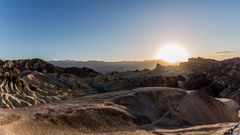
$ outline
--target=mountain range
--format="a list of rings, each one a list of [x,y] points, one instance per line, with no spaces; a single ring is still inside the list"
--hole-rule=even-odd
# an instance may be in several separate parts
[[[160,60],[154,60],[136,61],[127,61],[113,62],[95,61],[81,61],[65,60],[62,60],[58,61],[48,61],[51,63],[58,66],[63,67],[80,67],[78,68],[84,67],[88,67],[93,69],[99,72],[104,73],[116,71],[123,72],[123,71],[134,70],[151,69],[155,68],[156,64],[158,63],[162,65],[170,65],[170,64],[164,61]]]

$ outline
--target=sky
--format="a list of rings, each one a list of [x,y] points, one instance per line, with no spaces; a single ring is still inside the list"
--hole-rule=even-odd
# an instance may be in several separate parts
[[[240,0],[0,0],[0,59],[10,59],[41,58],[47,60],[96,60],[111,61],[134,60],[148,60],[153,59],[158,50],[167,43],[173,42],[180,44],[187,49],[191,57],[199,57],[221,59],[240,56]]]

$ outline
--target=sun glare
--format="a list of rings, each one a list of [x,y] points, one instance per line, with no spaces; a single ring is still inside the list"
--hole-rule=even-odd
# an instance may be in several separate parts
[[[170,63],[174,63],[187,61],[189,57],[189,53],[188,52],[185,48],[178,44],[172,43],[171,44],[167,44],[165,45],[161,48],[160,49],[157,53],[156,56],[157,59],[163,60]]]

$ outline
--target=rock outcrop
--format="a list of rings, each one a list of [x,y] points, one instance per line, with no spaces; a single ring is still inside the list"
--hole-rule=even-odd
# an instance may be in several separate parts
[[[177,73],[176,74],[172,73],[170,73],[166,67],[159,69],[159,67],[153,70],[132,71],[124,72],[116,72],[99,76],[93,78],[91,82],[91,86],[100,92],[106,92],[119,90],[128,89],[132,89],[140,87],[148,87],[157,86],[168,87],[181,88],[182,86],[182,82],[185,81],[185,77]]]
[[[238,121],[238,104],[232,100],[223,101],[195,91],[187,92],[182,89],[159,87],[149,87],[145,88],[140,88],[129,91],[121,91],[89,96],[76,100],[65,101],[65,103],[45,106],[50,109],[37,111],[34,116],[39,121],[47,121],[50,123],[58,125],[64,125],[68,127],[89,130],[92,132],[99,131],[107,132],[117,130],[124,130],[124,128],[137,128],[141,125],[141,128],[148,128],[162,126],[178,126],[193,125],[210,124],[224,122],[234,122]]]
[[[226,97],[236,99],[238,102],[238,90],[240,87],[240,58],[226,59],[228,60],[218,61],[209,59],[197,58],[193,58],[188,61],[189,62],[182,63],[181,62],[180,67],[185,68],[191,71],[191,74],[188,75],[187,79],[184,84],[185,84],[184,88],[188,89],[192,89],[204,91],[210,95],[218,97]]]
[[[0,106],[2,108],[13,108],[20,107],[37,105],[45,103],[48,103],[59,100],[62,98],[63,94],[60,93],[63,91],[58,91],[44,90],[33,86],[28,84],[28,83],[21,79],[14,77],[1,77],[0,80],[0,97],[1,95]]]
[[[64,99],[70,98],[76,96],[80,96],[92,93],[97,93],[88,85],[90,77],[91,78],[96,76],[100,74],[91,69],[87,68],[63,68],[52,65],[45,61],[38,59],[33,59],[29,60],[22,60],[4,61],[0,62],[0,94],[1,98],[0,103],[0,108],[12,108],[36,105],[58,101]]]
[[[148,88],[142,88],[134,89],[132,93],[119,97],[114,100],[114,103],[121,105],[125,107],[131,112],[135,112],[136,114],[140,114],[146,117],[154,124],[168,126],[178,126],[190,124],[191,125],[205,124],[209,124],[223,122],[234,122],[238,121],[238,111],[239,107],[237,103],[232,100],[228,99],[223,100],[214,98],[205,94],[195,91],[186,91],[181,89],[167,88],[152,87]]]

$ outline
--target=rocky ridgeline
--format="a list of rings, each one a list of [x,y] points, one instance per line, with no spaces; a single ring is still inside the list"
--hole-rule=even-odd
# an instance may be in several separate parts
[[[76,68],[74,67],[64,68],[56,66],[45,61],[40,59],[28,59],[24,60],[9,60],[0,62],[0,64],[1,70],[10,69],[17,71],[18,73],[21,72],[28,70],[32,71],[36,71],[44,73],[48,73],[65,74],[73,74],[80,77],[94,77],[98,75],[99,75],[99,73],[89,68]]]
[[[155,86],[166,87],[181,88],[183,87],[183,83],[187,79],[183,76],[186,74],[182,72],[178,72],[178,67],[166,67],[162,66],[159,64],[157,64],[156,68],[152,70],[145,69],[140,71],[140,70],[121,72],[114,72],[95,77],[91,82],[91,86],[100,92],[106,92],[119,90],[128,89],[132,89],[140,87],[151,87]]]
[[[236,58],[219,61],[214,60],[210,59],[196,58],[192,58],[187,62],[182,63],[178,66],[163,66],[158,64],[155,69],[151,70],[141,70],[121,72],[114,72],[95,77],[91,82],[91,86],[100,92],[106,92],[115,90],[130,89],[141,87],[161,86],[168,87],[183,88],[189,90],[197,90],[208,94],[215,97],[219,97],[230,98],[235,100],[240,104],[240,95],[239,91],[240,87],[240,58]]]
[[[54,102],[59,100],[68,98],[72,96],[83,95],[83,94],[91,92],[91,89],[84,80],[79,77],[86,78],[91,78],[100,74],[91,69],[87,68],[63,68],[52,65],[45,61],[38,59],[32,59],[30,60],[24,60],[4,61],[0,61],[0,95],[1,99],[0,103],[0,107],[5,108],[14,108],[18,107],[38,105],[40,104]]]
[[[192,72],[188,77],[188,79],[186,80],[184,88],[188,89],[192,89],[204,91],[213,96],[231,98],[235,100],[239,103],[240,103],[239,93],[240,85],[240,58],[226,59],[228,60],[219,61],[207,59],[200,58],[197,58],[193,59],[189,59],[189,61],[184,63],[180,64],[180,67],[186,68]]]

